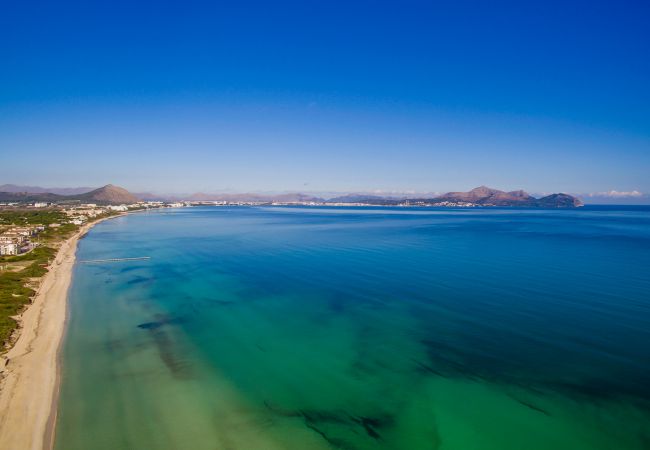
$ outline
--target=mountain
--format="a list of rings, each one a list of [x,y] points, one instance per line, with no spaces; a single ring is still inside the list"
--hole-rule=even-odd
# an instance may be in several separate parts
[[[10,184],[0,185],[0,192],[11,193],[32,193],[37,194],[48,193],[60,195],[76,195],[86,193],[96,188],[89,187],[58,188],[45,188],[34,186],[22,186]]]
[[[578,207],[583,206],[583,202],[579,199],[571,195],[566,194],[562,193],[552,194],[541,198],[536,201],[536,206],[539,207],[549,208],[552,207],[556,208],[561,207]]]
[[[503,194],[505,192],[483,186],[475,188],[468,192],[449,192],[436,198],[442,201],[449,201],[458,202],[458,201],[475,203],[491,197],[497,194]]]
[[[0,191],[0,202],[5,202],[12,203],[19,202],[17,203],[46,202],[57,202],[62,200],[66,198],[66,197],[60,195],[49,193],[40,193],[18,192],[6,192]]]
[[[0,201],[5,202],[78,202],[104,204],[129,204],[139,202],[138,198],[133,195],[125,189],[116,186],[108,185],[85,193],[73,195],[62,195],[51,193],[10,192],[6,192],[0,191]]]
[[[468,192],[450,192],[438,197],[428,200],[433,203],[438,202],[450,202],[454,203],[465,202],[485,206],[510,206],[533,207],[555,208],[560,207],[576,207],[584,205],[579,199],[568,194],[554,194],[538,199],[534,197],[522,190],[506,192],[484,186],[481,186]]]
[[[468,192],[450,192],[436,198],[437,201],[460,202],[466,202],[483,205],[506,206],[532,206],[536,199],[524,191],[521,190],[508,192],[502,191],[484,186],[480,186]]]
[[[74,199],[89,203],[110,204],[129,204],[136,203],[140,200],[125,189],[120,187],[110,184],[86,193],[74,196]]]

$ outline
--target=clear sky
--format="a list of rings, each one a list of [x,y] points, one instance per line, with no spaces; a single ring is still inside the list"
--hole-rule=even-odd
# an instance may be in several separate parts
[[[465,190],[480,184],[536,192],[600,192],[612,190],[650,192],[650,1],[433,2],[275,1],[200,2],[62,1],[2,3],[0,14],[0,183],[52,186],[96,186],[112,182],[137,192],[252,191],[434,191]]]

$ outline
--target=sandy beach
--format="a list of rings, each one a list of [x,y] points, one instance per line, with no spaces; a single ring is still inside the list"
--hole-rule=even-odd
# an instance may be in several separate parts
[[[20,334],[14,346],[2,358],[2,373],[0,381],[0,448],[5,449],[38,450],[51,448],[56,414],[56,403],[58,392],[58,354],[65,328],[66,316],[67,294],[71,281],[78,240],[92,227],[106,218],[83,226],[77,233],[62,244],[48,272],[44,277],[33,302],[20,316]]]

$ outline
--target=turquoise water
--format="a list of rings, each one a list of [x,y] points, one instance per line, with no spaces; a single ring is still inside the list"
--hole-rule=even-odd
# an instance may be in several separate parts
[[[150,255],[152,260],[76,266],[70,296],[70,317],[63,351],[62,382],[56,438],[57,450],[94,449],[494,449],[650,449],[650,208],[587,207],[577,210],[370,208],[203,208],[166,210],[132,215],[100,223],[79,243],[79,260]]]

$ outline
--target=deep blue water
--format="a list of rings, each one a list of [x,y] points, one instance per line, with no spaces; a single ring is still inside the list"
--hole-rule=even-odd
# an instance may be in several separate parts
[[[646,448],[650,441],[650,207],[588,207],[572,210],[488,209],[271,207],[202,207],[135,214],[98,224],[80,244],[78,259],[151,256],[151,261],[77,266],[70,298],[70,321],[65,347],[57,448],[152,448],[499,448]]]

